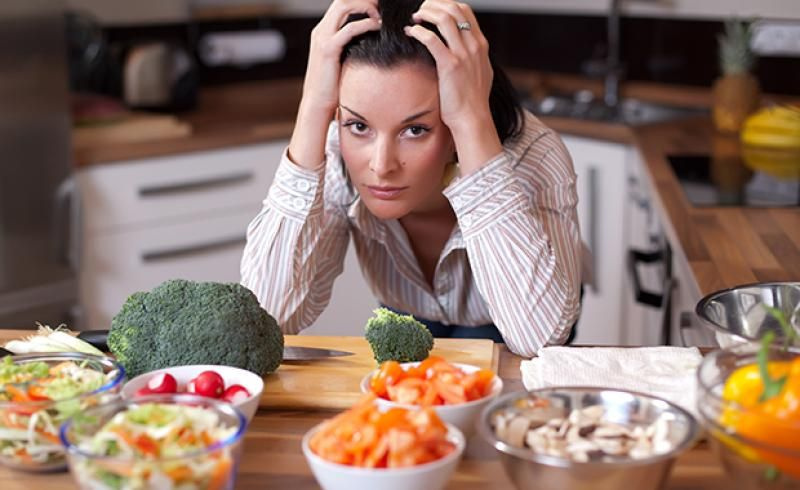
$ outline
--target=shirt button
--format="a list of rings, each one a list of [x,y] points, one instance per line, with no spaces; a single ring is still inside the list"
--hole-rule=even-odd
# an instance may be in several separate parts
[[[293,199],[292,203],[294,208],[298,210],[304,210],[306,206],[306,201],[299,197],[297,197]]]
[[[470,226],[472,222],[473,221],[471,216],[469,215],[465,215],[460,218],[460,222],[465,226]]]
[[[453,205],[460,207],[461,206],[464,204],[464,198],[460,196],[456,196],[453,200]]]
[[[301,191],[304,192],[308,191],[310,188],[310,183],[306,180],[299,180],[297,181],[296,182],[296,188]]]

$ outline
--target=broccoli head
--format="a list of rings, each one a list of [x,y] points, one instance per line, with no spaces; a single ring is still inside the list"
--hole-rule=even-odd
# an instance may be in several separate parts
[[[113,318],[108,339],[109,349],[121,363],[131,377],[153,370],[172,366],[194,364],[227,365],[246,369],[261,375],[274,371],[282,361],[284,338],[276,320],[260,306],[254,294],[245,287],[235,283],[196,282],[178,279],[166,281],[148,292],[138,292],[131,295]]]
[[[387,360],[403,362],[421,361],[428,357],[429,352],[433,347],[434,339],[427,327],[409,315],[401,315],[385,308],[374,309],[375,316],[368,320],[365,331],[365,336],[371,347],[375,358],[379,364]]]

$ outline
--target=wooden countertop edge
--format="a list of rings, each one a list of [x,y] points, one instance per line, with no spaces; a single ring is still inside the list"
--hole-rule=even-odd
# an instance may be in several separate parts
[[[265,143],[278,139],[289,138],[294,125],[293,121],[286,120],[251,124],[242,128],[232,128],[223,130],[198,132],[184,137],[138,142],[120,143],[95,147],[85,147],[74,151],[74,167],[79,168],[84,168],[89,166],[122,163],[127,163],[132,160],[159,157],[203,151],[222,150],[228,147],[253,144]]]

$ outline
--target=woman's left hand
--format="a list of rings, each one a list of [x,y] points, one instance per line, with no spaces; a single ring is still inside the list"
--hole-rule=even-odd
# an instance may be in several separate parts
[[[476,148],[463,148],[459,143],[460,135],[463,142],[471,140],[476,135],[491,128],[495,140],[486,145],[474,157],[484,162],[500,151],[501,145],[494,129],[489,100],[493,79],[493,73],[488,54],[488,43],[480,29],[472,9],[466,4],[450,0],[425,0],[418,11],[413,14],[413,20],[418,23],[425,21],[435,25],[445,40],[446,44],[432,31],[418,24],[406,28],[406,33],[425,45],[435,59],[439,86],[441,118],[453,134],[464,171],[464,156],[461,150],[470,150],[471,156]],[[472,140],[471,147],[477,142]]]

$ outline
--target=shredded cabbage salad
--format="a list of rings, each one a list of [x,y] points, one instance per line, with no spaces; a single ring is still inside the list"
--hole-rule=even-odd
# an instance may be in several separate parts
[[[142,489],[214,489],[232,488],[233,457],[231,446],[212,448],[236,434],[237,426],[226,427],[216,412],[200,407],[175,404],[145,403],[117,413],[96,432],[77,444],[82,453],[93,455],[78,460],[73,467],[83,488],[125,490]],[[74,429],[80,433],[80,423]]]
[[[41,361],[14,363],[11,357],[5,357],[0,362],[0,457],[5,462],[17,466],[45,466],[64,462],[64,452],[58,437],[58,427],[66,419],[83,408],[81,399],[75,399],[79,395],[95,391],[117,376],[116,370],[106,373],[86,367],[85,362],[66,361],[53,365]]]

